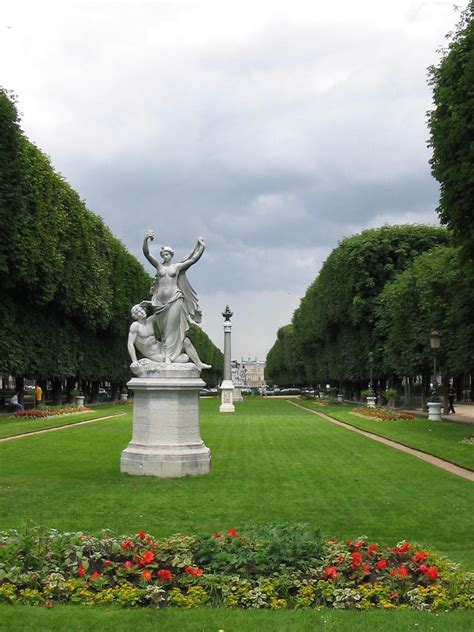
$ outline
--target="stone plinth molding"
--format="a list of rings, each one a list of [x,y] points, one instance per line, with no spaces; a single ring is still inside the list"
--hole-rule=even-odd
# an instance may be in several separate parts
[[[127,386],[134,391],[133,432],[131,441],[121,455],[121,472],[136,475],[146,475],[166,478],[208,474],[211,466],[211,453],[202,440],[200,434],[199,403],[199,390],[206,385],[199,376],[199,372],[192,363],[179,365],[163,366],[157,374],[152,376],[132,378]]]

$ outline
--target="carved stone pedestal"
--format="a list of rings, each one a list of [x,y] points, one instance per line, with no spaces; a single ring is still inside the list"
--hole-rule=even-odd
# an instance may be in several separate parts
[[[121,472],[136,475],[145,475],[161,477],[183,477],[189,475],[201,475],[210,473],[211,459],[210,450],[205,445],[200,436],[199,405],[199,390],[205,386],[194,363],[155,365],[155,370],[147,372],[145,376],[133,377],[127,386],[134,391],[133,424],[132,440],[122,453],[121,460]]]
[[[242,390],[243,387],[239,384],[234,384],[233,401],[235,402],[239,402],[243,401]]]
[[[235,412],[235,407],[233,403],[234,386],[231,380],[224,380],[220,386],[221,392],[221,404],[219,408],[219,412],[224,413]]]
[[[437,421],[441,421],[441,402],[427,402],[428,410],[428,420]]]

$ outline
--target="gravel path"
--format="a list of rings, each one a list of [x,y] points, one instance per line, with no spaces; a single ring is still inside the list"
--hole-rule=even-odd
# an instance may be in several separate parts
[[[421,459],[446,471],[471,481],[474,481],[474,472],[449,462],[416,449],[410,448],[397,442],[354,427],[349,424],[339,421],[325,414],[305,407],[287,399],[288,403],[301,409],[319,416],[332,423],[376,441]]]
[[[99,421],[114,418],[120,417],[128,414],[124,412],[122,413],[96,418],[89,420],[73,423],[66,424],[50,428],[46,428],[41,430],[23,433],[2,438],[0,438],[0,443],[32,436],[54,431],[61,430],[72,427],[74,427]]]

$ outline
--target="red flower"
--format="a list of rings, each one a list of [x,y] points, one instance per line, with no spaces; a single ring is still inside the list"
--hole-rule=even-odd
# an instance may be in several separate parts
[[[83,577],[84,576],[86,571],[85,568],[81,565],[79,565],[77,573],[79,577]]]
[[[398,554],[403,553],[407,551],[409,547],[409,543],[405,541],[404,541],[402,545],[399,548],[398,546],[394,547],[393,551]]]
[[[145,541],[147,544],[151,544],[149,543],[153,540],[152,539],[148,534],[145,539]]]
[[[395,576],[397,575],[397,571],[395,569],[391,569],[390,574],[390,575],[394,577]]]
[[[406,577],[407,575],[407,571],[406,567],[402,565],[399,569],[398,572],[401,577]]]
[[[124,567],[129,569],[130,568],[132,567],[132,562],[128,560],[124,562]]]
[[[387,567],[387,561],[384,559],[382,559],[377,562],[376,567],[377,570],[381,570]]]
[[[340,554],[336,559],[336,563],[338,563],[338,564],[342,562],[343,560],[343,558]]]
[[[138,536],[139,534],[139,537],[142,541],[145,537],[145,532],[142,530],[140,530]]]
[[[377,550],[377,545],[375,544],[370,544],[367,550],[367,552],[370,556],[371,555]]]
[[[152,573],[148,570],[143,570],[141,573],[142,578],[146,581],[150,581],[152,578]]]
[[[354,552],[351,554],[352,558],[352,562],[351,564],[352,568],[356,568],[357,566],[362,565],[362,558],[361,554],[357,552]]]
[[[322,576],[323,580],[332,579],[336,579],[337,575],[337,571],[336,567],[332,566],[330,566],[326,569],[325,569]]]
[[[424,552],[419,552],[415,554],[413,558],[414,563],[418,563],[422,561],[427,558],[427,554]]]
[[[96,571],[92,573],[90,577],[91,580],[94,580],[100,577],[100,573]]]
[[[217,539],[221,538],[222,537],[221,534],[217,533],[213,533],[215,534],[212,534],[212,538]]]
[[[397,600],[399,597],[398,593],[395,591],[391,591],[390,594],[390,598],[393,600]]]
[[[357,549],[358,549],[362,548],[363,544],[364,543],[360,541],[356,541],[358,542],[354,543],[354,547]]]
[[[125,539],[121,546],[121,547],[126,550],[128,549],[132,549],[134,548],[132,543],[130,539]]]
[[[431,566],[433,567],[428,568],[426,572],[426,574],[429,578],[430,580],[435,581],[438,577],[438,570],[436,566]]]
[[[424,565],[426,564],[422,564],[415,570],[418,572],[423,572],[421,573],[426,574],[428,570],[428,566]]]
[[[172,579],[172,573],[168,570],[166,570],[162,569],[164,570],[160,570],[157,572],[157,576],[160,580],[164,581],[168,581]]]
[[[364,576],[365,575],[366,575],[370,574],[370,570],[369,565],[368,567],[367,565],[363,567]]]
[[[202,570],[198,568],[195,568],[188,566],[183,570],[187,573],[193,576],[201,576],[202,574]]]
[[[235,529],[231,528],[232,529],[228,529],[227,534],[228,535],[231,537],[233,537],[237,535],[237,531]]]
[[[146,565],[149,564],[154,561],[154,554],[150,551],[146,551],[143,555],[140,561],[141,566],[142,565]]]
[[[347,540],[346,544],[348,548],[351,546],[353,541],[351,540]]]
[[[337,543],[337,538],[334,537],[330,540],[334,543]]]

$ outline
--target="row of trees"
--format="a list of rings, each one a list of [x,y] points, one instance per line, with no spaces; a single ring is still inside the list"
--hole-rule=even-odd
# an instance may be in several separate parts
[[[441,191],[438,214],[448,230],[419,226],[386,227],[368,231],[344,241],[333,251],[296,311],[291,324],[279,330],[277,340],[267,357],[267,378],[283,385],[334,382],[351,393],[366,385],[369,377],[368,353],[374,353],[374,377],[384,385],[388,381],[397,386],[402,377],[423,375],[425,386],[429,381],[432,360],[429,333],[434,327],[441,332],[442,344],[439,359],[444,377],[452,376],[461,391],[463,374],[472,374],[474,367],[474,172],[472,168],[474,161],[474,0],[470,0],[447,47],[442,53],[439,65],[429,68],[429,80],[433,90],[434,107],[428,117],[433,155],[430,162],[433,175],[439,182]]]
[[[325,262],[318,277],[308,289],[293,317],[292,324],[279,329],[277,340],[267,356],[267,378],[281,385],[333,383],[356,395],[366,386],[369,378],[368,353],[374,353],[373,376],[384,385],[388,382],[396,386],[404,376],[423,376],[429,384],[432,357],[429,340],[431,329],[439,329],[443,342],[439,357],[440,366],[446,375],[459,376],[459,383],[464,372],[474,369],[474,323],[468,317],[470,306],[468,298],[472,280],[465,276],[459,248],[451,245],[448,230],[426,226],[387,226],[379,229],[372,229],[342,241]]]
[[[114,394],[130,377],[126,343],[131,306],[149,296],[151,279],[140,264],[111,233],[101,219],[89,211],[76,193],[52,167],[49,160],[22,132],[14,97],[0,90],[0,374],[16,376],[19,390],[25,377],[41,381],[52,380],[56,399],[60,398],[61,385],[66,379],[70,389],[77,380],[90,382],[93,397],[97,396],[100,381],[112,382]],[[191,336],[202,359],[215,367],[206,376],[212,384],[216,383],[222,370],[222,354],[201,329],[193,327]]]

